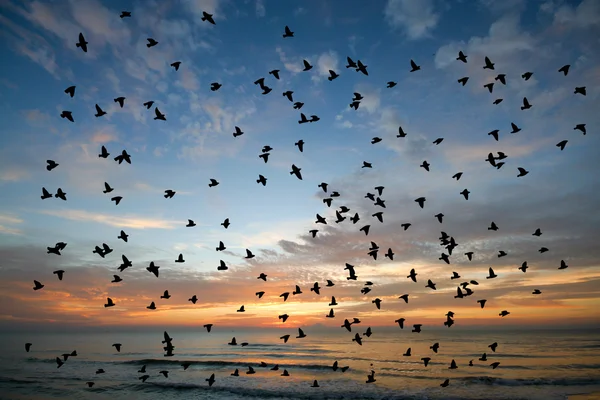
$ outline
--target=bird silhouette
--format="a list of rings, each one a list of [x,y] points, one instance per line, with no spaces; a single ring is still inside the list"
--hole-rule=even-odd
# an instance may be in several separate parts
[[[60,115],[62,117],[60,118],[65,118],[69,120],[70,122],[74,122],[74,118],[72,116],[72,112],[70,111],[62,111]]]
[[[158,43],[157,41],[152,38],[147,38],[147,42],[149,42],[145,45],[149,48],[157,45]]]
[[[82,51],[87,53],[88,48],[87,47],[88,42],[85,39],[82,33],[79,33],[78,42],[76,43],[76,47],[78,47],[82,49]]]
[[[524,97],[523,100],[523,105],[521,106],[521,110],[525,110],[530,108],[532,107],[526,97]]]
[[[204,11],[202,12],[203,16],[201,18],[202,21],[206,21],[214,25],[216,25],[216,24],[213,18],[213,14],[210,14]],[[214,373],[213,375],[213,381],[214,379]],[[213,385],[211,384],[210,384],[211,386]]]
[[[419,67],[411,58],[410,62],[411,68],[410,72],[414,72],[417,71],[421,69],[420,65]]]
[[[68,94],[72,98],[74,97],[76,86],[70,86],[64,90],[64,93]]]
[[[485,64],[483,68],[483,69],[487,69],[494,70],[494,66],[495,64],[491,62],[489,58],[486,55],[485,60]]]
[[[179,67],[180,67],[181,63],[180,61],[177,61],[170,64],[170,66],[171,66],[176,70],[174,71],[178,71]]]
[[[288,26],[285,26],[284,31],[283,38],[292,37],[294,37],[294,32],[292,32]]]
[[[580,94],[584,96],[586,96],[586,87],[576,87],[574,91],[574,94]]]
[[[558,72],[561,72],[565,75],[563,76],[567,76],[570,68],[570,65],[566,64],[568,65],[565,65],[558,70]]]
[[[306,60],[303,60],[303,64],[304,66],[303,71],[308,71],[314,67]]]
[[[586,135],[586,124],[577,124],[574,128],[574,130],[578,130],[582,132],[583,135]]]

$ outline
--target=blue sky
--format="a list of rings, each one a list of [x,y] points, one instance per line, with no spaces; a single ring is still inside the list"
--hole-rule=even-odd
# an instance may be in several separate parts
[[[439,230],[454,233],[463,250],[474,247],[481,256],[463,269],[484,276],[490,263],[508,271],[515,279],[491,287],[499,289],[525,284],[514,271],[528,253],[536,257],[538,244],[524,245],[540,224],[552,256],[539,258],[539,271],[551,270],[563,258],[581,266],[575,273],[582,284],[598,278],[598,251],[591,238],[598,233],[596,207],[599,197],[597,145],[599,68],[600,7],[596,1],[373,1],[309,1],[303,2],[196,0],[171,2],[89,1],[6,1],[0,5],[1,48],[0,111],[0,237],[4,251],[11,256],[14,282],[28,282],[62,264],[108,277],[89,296],[100,299],[113,290],[109,281],[122,253],[145,267],[150,260],[173,272],[174,285],[186,283],[191,276],[222,280],[215,270],[221,258],[231,265],[245,288],[261,270],[272,270],[281,283],[322,281],[333,270],[347,287],[349,303],[360,304],[359,287],[345,281],[344,262],[365,264],[364,276],[390,278],[389,296],[394,293],[391,283],[403,281],[411,265],[421,265],[433,274],[449,274],[437,259]],[[383,247],[399,247],[396,264],[368,259],[362,250],[374,236]],[[378,210],[363,197],[377,185],[385,186],[384,225],[369,216]],[[294,100],[305,102],[302,113],[321,117],[316,123],[298,125],[299,113],[281,93],[293,89]],[[362,217],[358,224],[334,224],[335,208],[344,204]],[[49,260],[44,249],[60,240],[69,243],[66,257]],[[319,229],[328,237],[309,240],[317,212],[334,225]],[[329,209],[322,203],[321,181],[342,194]],[[505,167],[498,171],[484,161],[489,151],[508,154]],[[90,251],[103,241],[115,248],[112,259],[100,259]],[[597,292],[584,294],[571,317],[579,317],[598,296]],[[42,186],[53,193],[61,186],[69,200],[39,200]],[[368,65],[369,77],[345,67],[347,56]],[[116,207],[102,191],[106,180],[124,200]],[[168,121],[153,121],[154,113],[141,105],[152,99]],[[111,159],[125,149],[132,155],[132,165],[119,165]],[[89,42],[87,54],[74,46],[81,31]],[[273,91],[265,96],[253,82],[261,76]],[[486,228],[493,219],[504,228],[492,239]],[[365,96],[358,110],[348,108],[355,91]],[[273,147],[267,165],[258,157],[264,144]],[[242,257],[245,247],[255,251],[258,259],[247,263]],[[216,26],[200,21],[203,10],[214,14]],[[500,246],[515,250],[504,260],[495,258]],[[289,175],[292,163],[302,168],[303,181]],[[495,72],[482,69],[485,55],[497,64]],[[127,245],[115,239],[122,228],[131,235]],[[369,239],[356,230],[369,222],[373,226]],[[548,307],[567,304],[559,295],[543,304]],[[72,111],[75,123],[59,118],[63,109]],[[44,167],[46,158],[61,164],[49,173]],[[181,267],[172,263],[181,251],[188,262]],[[427,196],[426,209],[420,210],[413,199]],[[548,286],[561,281],[554,272],[546,274]],[[286,24],[296,33],[294,38],[281,38]],[[103,144],[112,155],[106,160],[97,157]],[[455,60],[460,49],[469,57],[467,65]],[[587,123],[587,136],[572,129],[579,123]],[[497,73],[507,74],[507,86],[493,80]],[[326,79],[330,68],[341,74],[333,83]],[[467,204],[458,193],[466,187],[472,192]],[[62,92],[70,85],[77,85],[74,99]],[[576,86],[587,86],[587,96],[572,94]],[[572,65],[568,77],[556,72],[564,64]],[[161,197],[165,189],[178,191],[173,200]],[[123,110],[112,100],[120,95],[127,97]],[[493,129],[501,130],[498,143],[486,134]],[[414,226],[401,235],[399,224],[410,221]],[[108,113],[100,118],[94,117],[96,103]],[[447,216],[442,226],[432,216],[440,211]],[[303,58],[314,66],[310,72],[301,72]],[[517,178],[517,166],[531,171],[527,177]],[[524,95],[534,108],[519,110]],[[268,178],[266,188],[256,183],[259,173]],[[280,81],[267,74],[271,69],[281,69]],[[517,134],[509,134],[511,121],[523,129]],[[306,142],[303,154],[293,144],[301,138]],[[431,173],[418,167],[424,159],[431,163]],[[214,252],[221,239],[230,252]],[[224,84],[216,93],[209,90],[212,81]],[[231,136],[236,125],[246,133],[239,138]],[[555,145],[566,138],[569,142],[562,153]],[[132,18],[119,19],[121,10],[132,11]],[[456,81],[465,75],[471,78],[464,88]],[[465,173],[458,183],[450,177],[459,170]],[[535,74],[527,82],[519,76],[528,70]],[[227,217],[232,222],[228,231],[219,225]],[[21,318],[25,320],[34,312],[25,306]],[[363,160],[373,163],[373,170],[361,169]],[[209,178],[218,179],[220,186],[208,188]],[[411,58],[422,70],[410,73]],[[409,136],[395,138],[400,125]],[[495,81],[492,95],[482,86]],[[147,49],[148,36],[160,43]],[[189,217],[199,226],[184,228]],[[386,89],[387,81],[397,81],[397,87]],[[440,136],[445,139],[438,147],[431,143]],[[168,65],[181,60],[178,72]],[[149,277],[139,277],[140,288]],[[382,142],[369,144],[376,135]]]

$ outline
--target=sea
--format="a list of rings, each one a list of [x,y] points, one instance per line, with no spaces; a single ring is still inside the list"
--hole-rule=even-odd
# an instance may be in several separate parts
[[[357,323],[351,333],[342,329],[331,331],[304,329],[306,338],[297,339],[297,330],[286,329],[245,330],[215,327],[209,334],[204,328],[177,330],[166,329],[175,347],[172,357],[166,357],[162,344],[164,329],[153,328],[132,332],[108,329],[89,332],[0,332],[0,399],[245,399],[339,399],[366,400],[443,399],[480,400],[507,399],[517,400],[600,399],[600,333],[596,331],[536,330],[495,331],[492,327],[486,330],[448,329],[413,333],[408,329],[372,328],[372,334],[359,345],[351,340],[355,333],[364,334],[367,327]],[[56,357],[76,350],[78,356],[69,358],[57,369]],[[138,371],[145,365],[148,379],[142,382]],[[114,342],[123,344],[119,353],[111,346]],[[286,344],[279,337],[287,333],[292,335]],[[215,373],[215,382],[211,387],[206,380]],[[437,354],[430,348],[436,341],[440,345]],[[375,383],[365,382],[373,370]],[[227,345],[235,335],[238,346]],[[33,343],[29,352],[25,351],[25,342]],[[426,368],[421,357],[431,357]],[[184,362],[192,363],[186,371],[180,364]],[[248,367],[254,367],[255,374],[246,374]],[[495,353],[487,346],[498,343]],[[488,361],[478,361],[485,351]],[[489,365],[494,362],[501,362],[495,370]],[[458,368],[448,369],[454,359]],[[447,378],[450,383],[445,387],[439,386]],[[409,346],[412,356],[403,356]],[[285,368],[290,376],[280,376]],[[338,360],[338,371],[331,367]],[[237,368],[240,376],[230,375]],[[311,387],[316,379],[320,387]],[[165,378],[159,371],[169,371]],[[91,388],[85,382],[95,382]]]

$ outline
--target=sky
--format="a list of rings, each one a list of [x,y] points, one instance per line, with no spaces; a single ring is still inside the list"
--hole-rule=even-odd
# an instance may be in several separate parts
[[[447,310],[455,313],[455,326],[581,325],[600,322],[599,172],[600,4],[596,1],[389,0],[363,1],[188,0],[172,1],[4,1],[0,2],[0,121],[0,328],[179,326],[283,327],[277,315],[290,314],[286,327],[339,327],[344,318],[358,317],[372,326],[392,326],[402,316],[408,325],[443,326]],[[458,242],[448,265],[438,259],[445,250],[438,240],[443,230]],[[477,280],[472,297],[453,299],[458,282]],[[385,210],[364,197],[384,185]],[[507,154],[500,170],[485,161],[489,152]],[[368,77],[346,66],[346,56],[367,65]],[[54,194],[60,186],[68,199],[40,199],[42,186]],[[328,278],[336,284],[317,295],[308,289],[317,280],[323,287]],[[115,250],[103,259],[91,251],[104,242]],[[46,248],[62,241],[68,244],[61,256],[46,253]],[[338,300],[335,319],[324,318],[332,295]],[[167,121],[154,120],[154,110],[141,105],[152,99]],[[288,90],[305,106],[296,111],[282,93]],[[321,118],[316,123],[298,124],[300,112]],[[297,283],[304,292],[283,302],[279,294],[293,291]],[[124,149],[131,155],[132,165],[112,160]],[[253,82],[261,76],[273,91],[266,95]],[[354,91],[364,96],[357,111],[349,107]],[[81,31],[89,43],[87,53],[75,46]],[[376,261],[367,255],[372,240],[381,247]],[[346,220],[336,224],[335,210],[349,207]],[[118,273],[122,254],[133,262],[133,267]],[[355,266],[358,280],[347,280],[346,262]],[[152,261],[161,268],[158,279],[145,269]],[[273,147],[267,164],[259,156],[264,145]],[[322,201],[334,190],[340,194],[328,208]],[[214,15],[216,26],[201,20],[203,10]],[[302,181],[290,174],[292,163],[301,168]],[[418,284],[406,279],[411,268],[418,270]],[[360,291],[367,280],[373,282],[372,291],[364,296]],[[111,154],[107,159],[97,157],[103,144]],[[48,158],[60,164],[50,172],[45,169]],[[116,237],[122,229],[130,235],[127,244]],[[483,68],[486,55],[495,65],[495,71]],[[72,112],[74,123],[60,117],[64,109]],[[286,24],[295,33],[293,38],[282,38]],[[73,99],[63,92],[73,84],[77,87]],[[177,191],[172,200],[162,197],[167,188]],[[424,287],[429,278],[437,284],[436,292]],[[413,201],[420,196],[427,199],[423,210]],[[466,64],[456,60],[459,50],[468,56]],[[108,113],[95,118],[95,103]],[[557,71],[565,64],[571,65],[567,77]],[[327,225],[315,224],[317,213],[327,219]],[[383,256],[389,247],[396,253],[393,261]],[[494,79],[499,73],[506,74],[506,86]],[[268,179],[265,187],[256,183],[260,173]],[[59,269],[66,271],[62,282],[52,272]],[[117,305],[111,309],[103,306],[109,296]],[[526,260],[530,268],[525,274],[517,268]],[[303,153],[293,144],[302,138],[305,143]],[[154,38],[159,44],[148,49],[146,38]],[[533,108],[520,110],[524,96]],[[112,99],[126,96],[123,109]],[[419,166],[425,159],[431,165],[429,173]],[[330,185],[326,194],[317,186],[323,181]],[[406,292],[411,296],[408,304],[397,298]],[[217,91],[210,91],[212,81],[224,85]],[[491,266],[499,277],[485,279]],[[173,295],[169,300],[159,299],[165,289]],[[586,123],[586,136],[573,127]],[[383,224],[371,215],[383,210]],[[356,225],[348,220],[357,212],[361,219]],[[330,68],[341,76],[327,81]],[[124,197],[118,206],[109,199],[117,195]],[[46,286],[33,292],[34,279]],[[123,10],[131,11],[131,18],[118,18]],[[422,68],[411,73],[410,59]],[[471,192],[468,201],[459,193],[466,188]],[[115,191],[102,194],[106,181]],[[511,121],[522,129],[511,135]],[[280,69],[279,81],[267,72]],[[499,129],[498,142],[487,133]],[[217,271],[221,259],[230,269]],[[191,229],[185,226],[189,218],[198,224]],[[302,72],[304,59],[314,67]],[[518,166],[530,172],[518,178]],[[358,229],[371,225],[368,237]],[[227,217],[231,224],[227,230],[220,225]],[[245,134],[232,137],[237,125]],[[563,152],[555,145],[568,139]],[[246,248],[257,257],[244,259]],[[182,252],[186,263],[173,262]],[[456,80],[469,76],[464,88]],[[400,126],[408,136],[396,138]],[[495,82],[491,95],[484,84]],[[222,240],[227,250],[214,251]],[[484,310],[475,301],[488,299]],[[587,95],[573,93],[583,85]],[[562,259],[570,268],[558,271]],[[195,305],[187,300],[195,294],[199,300]],[[116,273],[124,281],[110,283]],[[382,299],[380,311],[371,301]],[[169,64],[181,61],[177,72]],[[527,82],[520,75],[534,72]],[[145,309],[154,300],[157,310]],[[462,279],[450,280],[454,270]],[[444,213],[442,224],[433,216]],[[463,254],[474,251],[472,262]],[[493,220],[499,229],[487,230]],[[209,188],[211,177],[220,184]],[[451,176],[464,172],[459,182]],[[267,273],[266,283],[256,278]],[[373,168],[360,168],[366,160]]]

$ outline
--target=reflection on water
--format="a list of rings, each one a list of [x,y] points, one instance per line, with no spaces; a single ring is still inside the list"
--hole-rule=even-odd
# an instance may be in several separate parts
[[[362,346],[350,341],[355,332],[365,333],[367,326],[353,325],[353,333],[345,331],[323,333],[306,329],[307,338],[296,339],[295,330],[246,331],[214,328],[212,333],[168,330],[176,349],[173,357],[163,357],[162,331],[138,333],[126,332],[71,334],[9,334],[1,336],[3,362],[0,368],[0,391],[30,398],[79,397],[94,393],[101,398],[155,398],[160,393],[161,398],[323,398],[360,398],[371,399],[394,398],[490,398],[564,399],[566,394],[587,393],[600,390],[600,337],[588,332],[489,332],[454,329],[425,331],[419,334],[399,329],[373,328],[373,336],[364,338]],[[78,356],[70,359],[58,370],[54,357],[77,350]],[[150,377],[145,384],[138,380],[138,370],[145,364]],[[216,384],[208,389],[205,380],[212,373],[216,373]],[[226,345],[234,335],[239,343],[248,342],[246,347]],[[350,366],[346,373],[330,368],[337,359],[339,367]],[[366,384],[367,373],[375,371],[375,384]],[[278,338],[285,333],[293,335],[286,344]],[[26,340],[33,343],[31,352],[26,354],[24,347]],[[435,341],[440,344],[437,355],[429,348]],[[185,372],[179,364],[189,360],[192,364]],[[451,385],[443,389],[438,385],[447,377]],[[120,354],[110,345],[114,343],[123,344]],[[455,371],[448,368],[453,358],[459,367]],[[321,388],[310,388],[313,379],[318,379]],[[429,367],[423,366],[422,357],[431,357]],[[495,353],[487,346],[494,342],[499,343]],[[160,370],[170,370],[168,379],[159,374]],[[90,380],[97,383],[89,390],[84,383]],[[241,371],[239,378],[229,375],[237,368]],[[247,376],[248,366],[252,366],[257,373]],[[491,369],[490,363],[500,361],[498,369]],[[403,356],[409,346],[413,352],[410,357]],[[95,375],[97,368],[103,368],[107,373]],[[483,353],[487,353],[487,361],[478,361]],[[291,376],[281,377],[284,368]],[[262,362],[268,363],[266,368],[258,366]],[[271,370],[277,363],[279,371]]]

